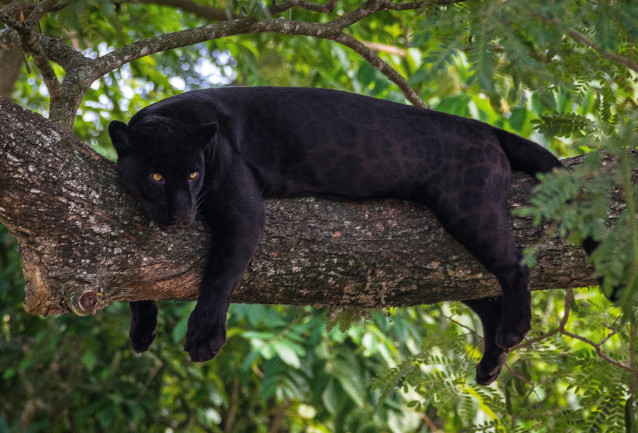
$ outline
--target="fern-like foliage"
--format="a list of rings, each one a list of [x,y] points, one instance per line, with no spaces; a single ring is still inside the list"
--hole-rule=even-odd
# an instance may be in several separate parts
[[[592,344],[570,337],[572,331],[593,343],[604,340],[604,353],[617,361],[629,365],[630,356],[627,350],[631,340],[631,325],[619,326],[620,309],[611,309],[602,294],[583,290],[578,293],[579,300],[572,307],[565,335],[558,332],[536,340],[534,344],[512,352],[500,378],[490,387],[479,386],[473,381],[474,364],[480,357],[480,352],[472,342],[475,335],[468,332],[467,315],[459,308],[454,315],[456,324],[442,333],[423,340],[421,351],[409,356],[371,381],[371,389],[378,394],[379,403],[407,398],[409,408],[421,414],[443,431],[458,432],[532,432],[539,433],[605,431],[623,431],[635,414],[629,381],[630,373],[602,359]],[[543,292],[534,295],[534,337],[558,326],[566,299],[559,293]]]
[[[334,309],[328,313],[328,321],[327,325],[330,330],[336,326],[341,333],[345,333],[353,326],[370,317],[370,310],[365,308],[351,307],[345,308]]]
[[[568,137],[573,136],[584,136],[591,132],[595,131],[594,122],[587,118],[573,113],[565,114],[557,114],[540,115],[540,118],[532,121],[538,131],[544,135]]]

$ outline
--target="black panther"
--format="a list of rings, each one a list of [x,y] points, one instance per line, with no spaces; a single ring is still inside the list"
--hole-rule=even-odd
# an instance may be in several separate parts
[[[332,90],[303,88],[231,87],[187,92],[155,103],[134,114],[128,125],[114,120],[108,130],[119,158],[116,167],[119,177],[150,218],[161,227],[190,225],[199,213],[212,230],[211,241],[196,306],[189,319],[184,349],[193,361],[207,361],[216,355],[226,341],[226,316],[232,290],[240,280],[265,229],[264,198],[319,196],[343,200],[392,198],[425,204],[434,212],[447,231],[462,244],[499,280],[503,296],[464,301],[479,316],[483,324],[485,348],[476,372],[477,383],[488,384],[497,379],[509,350],[521,342],[531,326],[530,270],[520,264],[521,256],[509,231],[507,201],[512,169],[533,175],[561,167],[559,160],[536,143],[478,121],[410,106]],[[155,336],[157,308],[153,301],[131,302],[131,340],[134,351],[147,351]]]

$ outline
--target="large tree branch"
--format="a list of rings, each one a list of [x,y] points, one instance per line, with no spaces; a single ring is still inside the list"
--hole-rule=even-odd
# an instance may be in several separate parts
[[[72,311],[78,314],[88,314],[113,302],[149,299],[195,299],[206,247],[206,231],[202,225],[174,233],[160,231],[139,214],[135,205],[116,180],[113,165],[53,123],[0,97],[0,206],[0,221],[9,228],[18,240],[26,282],[25,309],[35,314],[56,314]],[[402,202],[380,201],[352,204],[310,199],[273,200],[267,203],[268,215],[267,232],[243,281],[233,295],[232,302],[377,307],[408,305],[483,297],[500,292],[497,283],[472,256],[446,234],[430,212],[424,207]],[[533,289],[564,288],[595,284],[581,250],[553,239],[544,239],[538,258],[540,263],[532,269]],[[533,244],[543,237],[543,229],[534,227],[529,219],[512,218],[512,228],[521,246]],[[535,183],[530,177],[520,174],[514,177],[511,205],[516,208],[526,202]]]

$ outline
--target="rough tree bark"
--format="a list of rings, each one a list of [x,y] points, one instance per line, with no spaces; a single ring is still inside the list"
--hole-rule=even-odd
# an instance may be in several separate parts
[[[151,299],[195,299],[207,243],[205,227],[199,223],[191,229],[172,232],[159,230],[139,213],[135,204],[118,182],[112,164],[57,125],[0,97],[0,220],[17,237],[26,281],[25,307],[30,313],[47,315],[63,313],[90,314],[112,302]],[[374,307],[400,306],[484,297],[500,292],[495,279],[468,253],[444,231],[431,213],[424,207],[397,201],[375,201],[356,204],[310,199],[268,201],[267,232],[245,277],[233,296],[232,302]],[[532,269],[532,289],[564,288],[596,284],[581,249],[554,239],[543,239],[544,227],[534,227],[529,219],[512,217],[512,227],[521,248],[542,241],[538,265]],[[516,207],[525,204],[535,183],[528,175],[515,174],[510,205]],[[567,164],[579,164],[577,158]]]
[[[9,98],[15,86],[23,61],[21,53],[17,51],[12,51],[0,50],[0,96]]]

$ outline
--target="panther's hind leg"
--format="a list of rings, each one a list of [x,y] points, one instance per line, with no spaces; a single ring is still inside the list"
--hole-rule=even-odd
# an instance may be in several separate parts
[[[493,382],[501,373],[502,367],[506,360],[508,352],[497,345],[495,339],[496,335],[496,331],[500,323],[502,314],[502,297],[490,297],[473,300],[462,301],[475,312],[479,317],[482,324],[484,339],[484,350],[482,358],[476,368],[476,383],[483,385],[487,385]]]
[[[156,332],[158,308],[155,301],[150,300],[130,302],[131,317],[129,337],[133,350],[137,353],[145,352],[149,349],[156,336]]]
[[[502,296],[490,300],[482,299],[464,302],[479,315],[483,325],[485,346],[484,355],[477,368],[477,382],[481,384],[489,384],[498,377],[508,351],[522,341],[531,328],[531,299],[529,270],[520,264],[521,254],[516,250],[512,236],[509,232],[505,221],[507,218],[505,214],[502,218],[495,218],[495,225],[492,230],[477,230],[476,226],[466,221],[447,230],[454,236],[497,278],[502,290]]]
[[[524,338],[531,328],[531,304],[530,273],[528,268],[517,263],[494,270],[491,270],[496,276],[503,290],[503,311],[500,325],[497,329],[495,341],[497,345],[506,350],[518,345]],[[523,257],[516,255],[519,261]]]
[[[522,256],[514,244],[514,240],[507,226],[507,216],[503,214],[502,218],[495,218],[495,224],[491,230],[479,230],[467,221],[451,231],[452,235],[461,239],[461,243],[495,276],[501,287],[503,294],[503,302],[501,320],[496,331],[495,340],[496,344],[504,350],[508,350],[520,343],[531,328],[532,314],[532,297],[530,289],[530,278],[529,269],[520,263]]]
[[[529,270],[520,264],[521,255],[517,249],[509,229],[507,202],[509,186],[509,177],[502,172],[488,172],[480,179],[465,183],[464,188],[458,188],[458,184],[442,192],[428,204],[435,213],[447,231],[463,245],[497,278],[502,290],[501,311],[496,312],[491,308],[474,303],[473,307],[485,312],[480,315],[486,329],[485,342],[486,351],[485,360],[481,361],[479,374],[482,381],[493,380],[497,374],[496,367],[504,362],[505,353],[511,348],[521,342],[531,327],[531,299]]]

